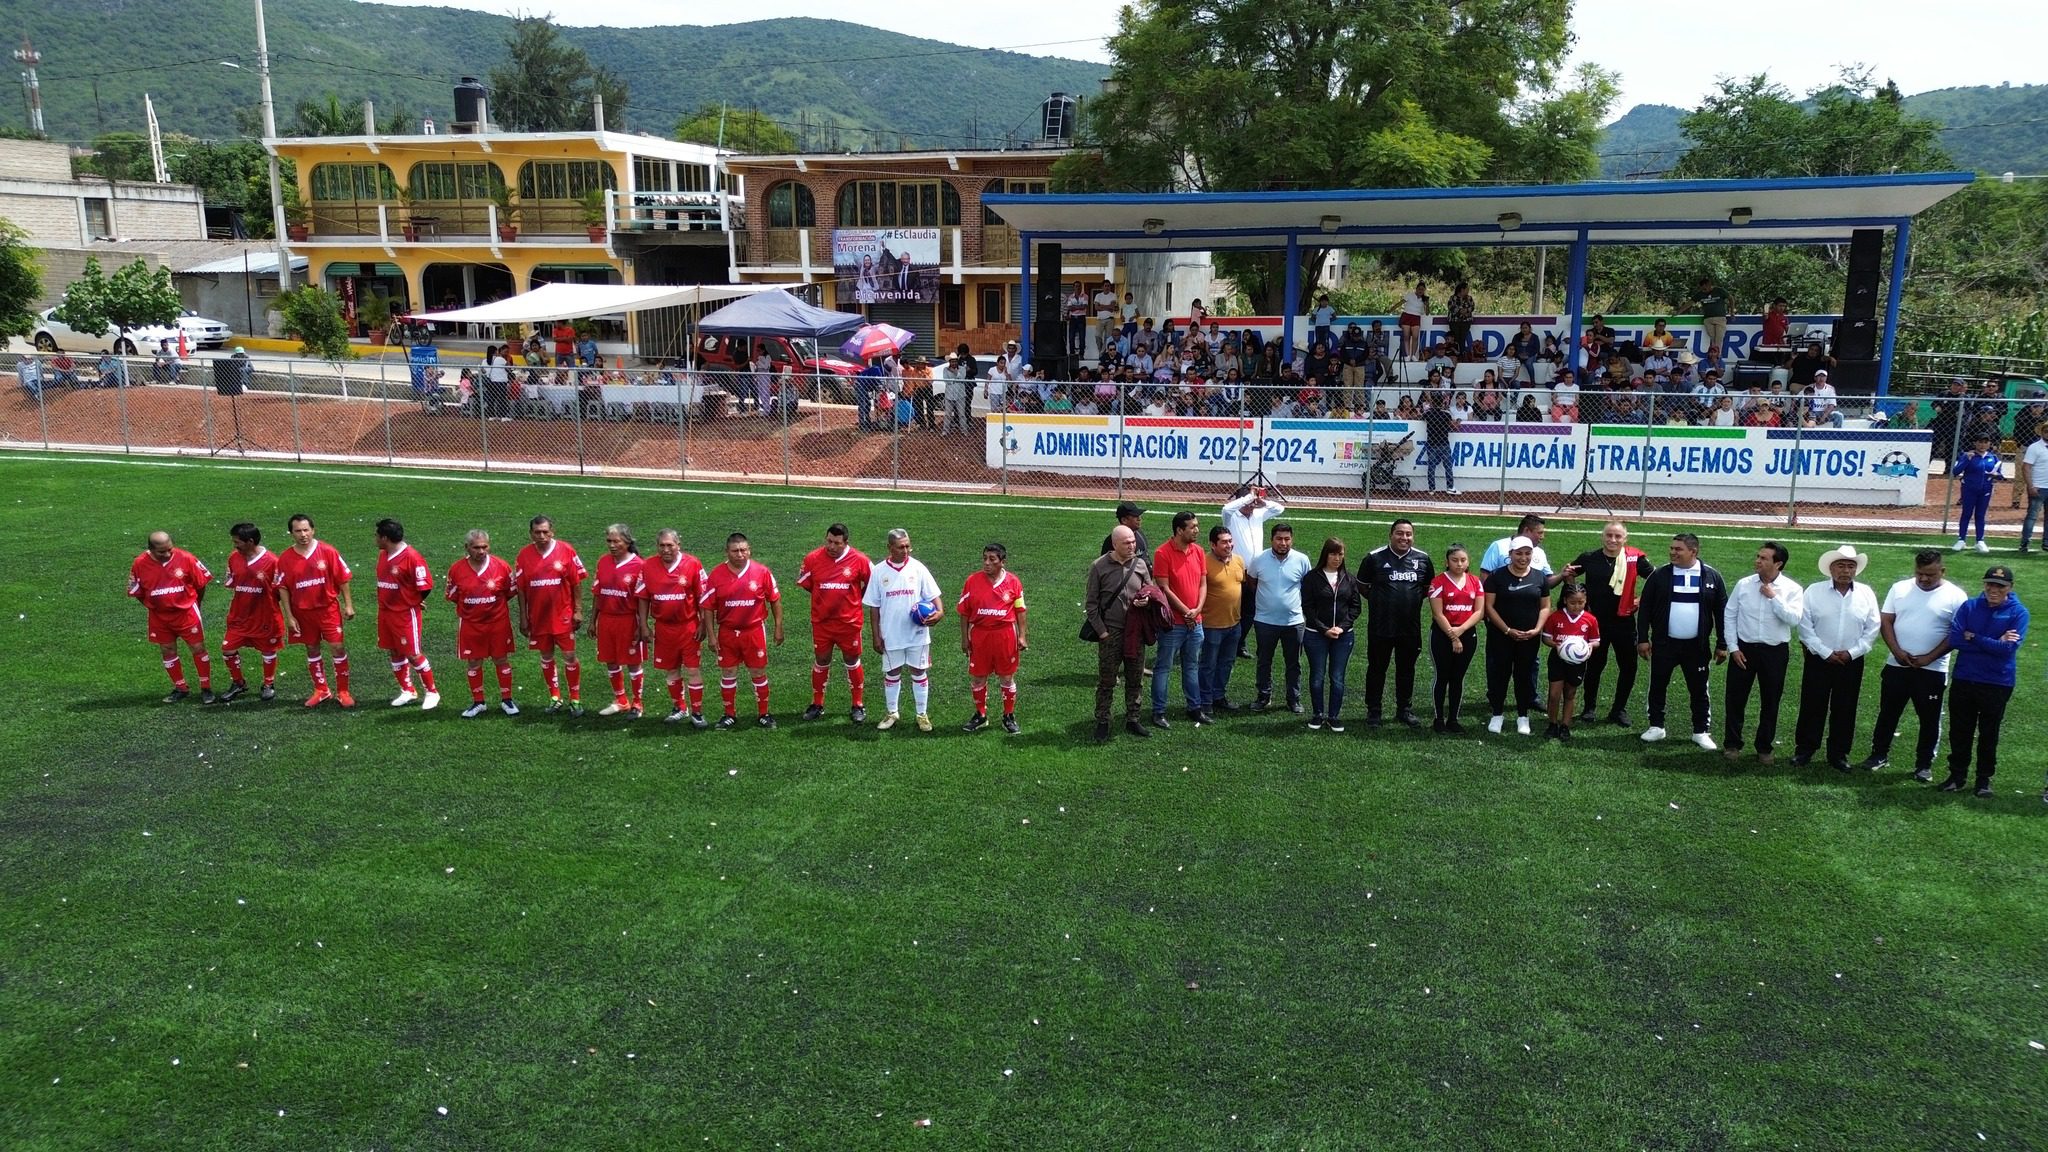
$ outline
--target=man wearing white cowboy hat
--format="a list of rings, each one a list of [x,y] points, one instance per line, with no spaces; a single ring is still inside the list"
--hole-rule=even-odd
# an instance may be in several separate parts
[[[1820,555],[1818,568],[1829,577],[1806,588],[1800,630],[1805,653],[1799,708],[1795,729],[1794,766],[1806,766],[1824,743],[1828,763],[1839,771],[1850,772],[1849,754],[1855,737],[1857,706],[1863,679],[1865,656],[1878,641],[1882,615],[1872,588],[1856,579],[1868,564],[1869,555],[1845,543]]]

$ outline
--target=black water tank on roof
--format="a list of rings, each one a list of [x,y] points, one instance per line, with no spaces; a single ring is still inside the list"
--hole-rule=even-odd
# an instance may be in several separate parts
[[[459,124],[480,124],[482,103],[488,92],[476,77],[465,76],[460,78],[453,91],[455,114],[454,121]]]

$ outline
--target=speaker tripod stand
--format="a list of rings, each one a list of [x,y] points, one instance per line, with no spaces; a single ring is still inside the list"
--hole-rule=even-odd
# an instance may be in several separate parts
[[[227,394],[230,401],[232,434],[228,439],[214,448],[210,455],[216,457],[227,451],[232,450],[246,456],[252,451],[262,452],[263,448],[243,434],[239,411],[239,396],[242,390],[238,382]]]
[[[1598,507],[1611,517],[1613,513],[1611,504],[1590,477],[1590,467],[1592,452],[1592,442],[1589,436],[1582,462],[1581,480],[1560,500],[1558,511],[1563,511],[1568,507],[1584,510]]]

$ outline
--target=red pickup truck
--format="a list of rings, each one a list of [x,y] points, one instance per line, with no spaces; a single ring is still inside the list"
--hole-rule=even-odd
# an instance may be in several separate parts
[[[720,373],[746,374],[750,372],[752,350],[757,345],[766,344],[778,381],[785,367],[793,366],[799,377],[818,376],[827,398],[836,402],[849,402],[851,395],[850,381],[860,370],[860,365],[829,353],[815,356],[799,349],[786,338],[769,336],[746,337],[699,334],[694,347],[695,366],[708,374],[706,381],[734,382],[727,390],[739,395],[738,376],[726,377]],[[810,398],[817,398],[806,385],[800,390]]]

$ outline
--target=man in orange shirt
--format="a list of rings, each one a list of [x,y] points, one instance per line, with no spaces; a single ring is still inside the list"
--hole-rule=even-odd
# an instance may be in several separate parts
[[[175,547],[168,533],[159,531],[149,534],[146,551],[136,557],[131,566],[128,595],[142,602],[147,609],[149,641],[157,645],[174,690],[164,698],[164,703],[179,703],[190,696],[177,647],[183,639],[191,653],[204,704],[216,702],[211,687],[211,667],[199,611],[204,589],[211,581],[211,573],[193,554]]]
[[[1163,729],[1170,727],[1166,717],[1169,681],[1176,660],[1180,666],[1183,695],[1190,719],[1198,725],[1213,722],[1205,710],[1199,662],[1204,638],[1202,618],[1207,596],[1207,553],[1198,543],[1198,517],[1192,511],[1183,511],[1174,516],[1172,537],[1156,549],[1151,562],[1154,579],[1165,594],[1170,626],[1160,633],[1152,687],[1152,726]]]

